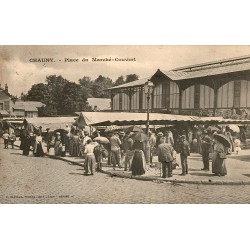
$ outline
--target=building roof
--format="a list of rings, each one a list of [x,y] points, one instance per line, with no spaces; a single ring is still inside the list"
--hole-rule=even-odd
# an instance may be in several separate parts
[[[45,106],[46,105],[40,102],[26,101],[28,102],[22,101],[17,101],[13,107],[14,110],[19,110],[30,111],[37,112],[39,107]]]
[[[0,110],[0,115],[4,116],[3,117],[11,115],[5,110]]]
[[[94,108],[96,105],[97,109],[98,110],[110,110],[111,108],[111,99],[107,98],[88,98],[87,100],[88,104]]]
[[[193,65],[188,66],[174,69],[169,71],[161,70],[160,71],[170,78],[172,80],[176,80],[176,81],[180,80],[196,78],[210,76],[230,73],[234,72],[238,72],[250,70],[250,56],[247,56],[243,58],[242,57],[238,58],[223,60],[208,63]]]
[[[127,83],[117,86],[110,88],[108,89],[115,89],[126,88],[139,86],[144,85],[146,81],[152,77],[153,76],[151,76],[146,78],[135,80],[137,81],[134,81]]]
[[[199,64],[191,65],[183,67],[176,68],[168,71],[164,70],[158,69],[156,73],[160,72],[172,80],[175,81],[204,77],[225,74],[235,72],[250,71],[250,54],[245,56],[237,57],[226,59],[215,61]],[[145,78],[135,81],[118,86],[109,89],[119,89],[123,88],[134,87],[144,85],[146,80],[151,78],[152,77]]]
[[[8,97],[8,98],[12,96],[6,91],[6,90],[1,87],[0,88],[0,98]]]

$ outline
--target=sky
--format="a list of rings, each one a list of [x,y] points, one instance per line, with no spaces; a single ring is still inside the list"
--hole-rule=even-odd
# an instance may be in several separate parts
[[[85,45],[81,46],[35,46],[0,46],[0,83],[2,87],[7,83],[9,87],[9,93],[15,95],[19,96],[22,92],[26,94],[33,84],[44,83],[47,75],[61,75],[68,80],[76,82],[84,76],[88,76],[94,80],[100,75],[111,78],[114,82],[120,75],[137,74],[141,78],[149,77],[155,73],[157,69],[170,70],[174,68],[217,60],[246,55],[250,55],[250,46],[168,46],[106,46],[96,46],[92,45],[88,46]],[[93,62],[91,58],[97,58],[99,59],[108,58],[114,59],[114,61],[103,62]],[[53,62],[33,62],[44,58],[53,58]],[[136,61],[115,61],[116,57],[117,58],[124,59],[129,58]],[[78,59],[77,62],[70,61],[65,61],[65,58],[74,59]],[[89,59],[83,63],[82,59]]]

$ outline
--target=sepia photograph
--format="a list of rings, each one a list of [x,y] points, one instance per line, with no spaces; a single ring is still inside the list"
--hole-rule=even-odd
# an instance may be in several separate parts
[[[0,52],[0,180],[0,204],[248,204],[250,189],[250,46],[180,45],[124,45],[120,46],[110,45],[0,45]]]

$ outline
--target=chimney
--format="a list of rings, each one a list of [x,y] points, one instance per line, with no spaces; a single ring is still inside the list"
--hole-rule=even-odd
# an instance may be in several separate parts
[[[8,94],[8,86],[6,82],[5,86],[5,90]]]

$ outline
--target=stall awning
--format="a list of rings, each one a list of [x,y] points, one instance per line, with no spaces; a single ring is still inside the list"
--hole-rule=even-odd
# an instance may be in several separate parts
[[[107,126],[116,125],[120,126],[135,125],[146,125],[147,121],[147,113],[121,112],[81,112],[75,123],[78,126],[82,128],[85,126]],[[200,123],[216,124],[250,124],[250,120],[241,120],[225,119],[222,117],[207,117],[189,116],[169,114],[155,113],[150,113],[149,120],[150,118],[150,125],[172,125],[179,124],[182,122],[198,124]]]
[[[76,125],[81,127],[86,126],[100,126],[121,125],[125,126],[128,125],[146,125],[147,119],[147,113],[113,112],[81,112],[80,116],[76,119]],[[187,122],[191,121],[195,122],[199,122],[200,118],[196,116],[188,116],[168,114],[154,113],[150,113],[149,120],[150,118],[150,125],[154,125],[175,124],[177,122],[183,122],[183,121]]]
[[[76,117],[37,117],[35,118],[25,118],[28,122],[37,128],[42,127],[42,131],[46,131],[47,127],[48,128],[52,131],[56,130],[57,129],[65,129],[67,123],[69,126],[75,122]]]

